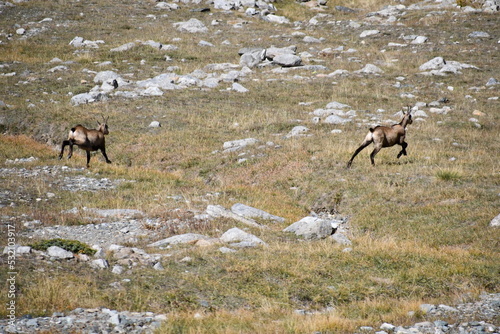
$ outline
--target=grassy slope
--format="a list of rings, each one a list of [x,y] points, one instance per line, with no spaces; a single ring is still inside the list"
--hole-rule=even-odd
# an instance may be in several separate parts
[[[28,184],[19,178],[2,179],[4,189],[20,189],[36,198],[51,190],[59,200],[2,209],[4,215],[20,216],[23,212],[47,225],[76,223],[60,211],[75,206],[111,208],[138,208],[152,215],[164,215],[174,208],[204,210],[207,193],[220,192],[215,204],[229,206],[239,201],[287,218],[287,224],[274,225],[267,231],[249,230],[268,242],[269,248],[241,251],[233,255],[221,255],[217,249],[183,249],[164,264],[166,271],[159,273],[149,269],[129,275],[133,282],[124,290],[110,290],[108,284],[118,279],[108,272],[89,273],[86,266],[47,268],[45,272],[32,272],[33,263],[21,263],[19,303],[21,313],[43,314],[80,307],[105,307],[170,313],[171,318],[163,332],[352,332],[356,326],[387,321],[411,322],[406,313],[422,302],[450,303],[484,291],[498,291],[498,230],[487,226],[500,207],[498,153],[500,149],[498,102],[487,99],[498,94],[498,88],[470,91],[471,86],[482,86],[491,77],[500,78],[497,39],[482,40],[479,47],[465,36],[476,30],[492,31],[499,17],[478,13],[470,24],[450,15],[428,16],[423,13],[410,13],[403,23],[415,26],[414,33],[430,36],[433,45],[414,48],[418,52],[382,50],[407,29],[395,26],[392,33],[360,43],[355,30],[334,30],[328,25],[306,33],[326,39],[320,48],[343,46],[356,48],[363,63],[347,62],[347,56],[325,58],[323,64],[333,69],[357,70],[364,63],[385,64],[382,77],[337,79],[317,78],[312,81],[265,81],[270,74],[254,74],[257,80],[242,83],[251,91],[242,95],[221,90],[167,92],[163,97],[132,100],[114,99],[106,103],[71,108],[68,94],[89,91],[93,77],[82,69],[100,70],[94,63],[110,60],[118,73],[134,73],[133,79],[144,79],[166,71],[168,65],[179,65],[182,75],[209,63],[238,62],[237,52],[240,47],[299,44],[300,39],[282,40],[271,36],[291,34],[294,27],[270,26],[252,18],[248,27],[235,34],[226,22],[244,15],[213,12],[212,17],[182,9],[161,17],[150,2],[109,2],[100,0],[93,11],[81,2],[53,2],[29,1],[2,13],[2,30],[11,32],[14,23],[38,22],[46,17],[54,18],[49,31],[24,41],[17,38],[0,46],[0,60],[10,66],[2,71],[25,74],[12,77],[0,77],[2,100],[14,107],[1,110],[8,132],[25,134],[42,142],[58,144],[69,125],[78,122],[91,126],[101,113],[110,116],[109,155],[114,164],[106,166],[98,155],[92,159],[93,171],[105,177],[131,179],[140,181],[102,194],[67,193],[53,188],[44,180]],[[352,170],[345,170],[344,165],[365,134],[366,128],[346,124],[341,135],[331,135],[331,126],[310,124],[308,113],[336,99],[358,110],[388,109],[386,119],[407,102],[398,97],[401,91],[392,86],[400,74],[420,101],[429,102],[447,96],[454,111],[447,115],[430,114],[426,122],[416,122],[408,128],[409,156],[396,161],[397,148],[383,150],[376,156],[377,168],[370,167],[367,149],[355,159]],[[338,211],[350,219],[354,244],[350,254],[328,241],[300,242],[280,231],[288,224],[307,215],[313,202],[325,192],[339,198]],[[1,136],[0,165],[7,159],[34,155],[40,159],[32,165],[56,164],[57,151],[24,137]],[[280,144],[281,149],[254,150],[266,155],[239,165],[237,156],[211,152],[222,149],[222,142],[249,137]],[[481,67],[480,71],[465,70],[462,75],[439,78],[418,76],[418,66],[436,55]],[[168,63],[146,46],[115,55],[106,50],[140,38],[179,45],[179,50],[169,54],[174,60]],[[209,24],[212,19],[221,19],[220,34],[195,37],[174,31],[172,24],[195,16]],[[106,47],[76,56],[67,44],[74,36],[106,41]],[[277,5],[292,20],[305,20],[316,14],[288,1]],[[296,118],[305,121],[313,137],[288,140],[281,138],[296,124]],[[75,61],[68,72],[49,73],[52,57]],[[304,318],[293,314],[295,309],[323,310],[329,306],[336,311]],[[232,221],[217,221],[203,232],[215,235],[234,225]],[[61,162],[76,167],[84,165],[84,155],[78,152],[72,160]],[[201,38],[219,47],[200,51],[196,45]],[[334,14],[338,20],[361,19],[363,14]],[[344,4],[376,11],[381,6],[368,3]],[[159,130],[146,129],[150,121],[158,118],[163,124]],[[484,126],[478,130],[467,119],[477,117]],[[185,197],[185,204],[169,199],[170,194]],[[177,262],[187,255],[194,259],[189,264]],[[298,102],[315,102],[311,107],[300,106]],[[486,113],[482,116],[473,116],[474,109]],[[204,316],[200,319],[191,317],[197,311]],[[153,12],[158,20],[144,18]],[[183,38],[180,42],[170,42],[173,37]],[[227,38],[231,45],[220,45]]]

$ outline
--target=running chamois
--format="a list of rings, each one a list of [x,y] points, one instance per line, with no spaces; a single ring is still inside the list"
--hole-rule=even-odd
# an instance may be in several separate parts
[[[88,129],[81,125],[77,125],[70,130],[68,137],[68,139],[63,141],[59,159],[63,157],[65,146],[69,145],[70,149],[69,150],[68,159],[72,158],[73,150],[73,144],[86,151],[87,159],[86,167],[89,168],[90,152],[93,151],[101,150],[102,153],[107,163],[111,163],[106,154],[105,147],[105,135],[109,134],[107,122],[108,118],[104,119],[104,115],[103,117],[104,123],[97,121],[98,125],[98,129]]]
[[[374,157],[382,148],[391,147],[397,144],[403,147],[396,157],[399,158],[403,155],[407,155],[406,149],[408,145],[405,141],[406,126],[412,123],[411,107],[408,107],[408,111],[406,113],[403,109],[403,118],[400,123],[390,126],[377,126],[370,129],[363,142],[356,150],[347,164],[347,168],[350,168],[353,160],[359,152],[372,143],[374,144],[374,149],[370,155],[371,164],[375,166]]]

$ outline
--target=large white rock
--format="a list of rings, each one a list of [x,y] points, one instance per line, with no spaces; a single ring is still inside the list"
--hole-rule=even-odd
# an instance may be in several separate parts
[[[493,227],[500,227],[500,214],[498,215],[494,218],[491,221],[489,225]]]
[[[423,71],[439,69],[443,67],[446,63],[446,61],[441,57],[436,57],[423,64],[419,67],[419,70]]]
[[[246,218],[259,219],[269,220],[279,222],[283,222],[286,220],[281,217],[273,215],[265,211],[255,208],[239,203],[232,205],[231,210],[232,212]]]
[[[304,237],[306,239],[322,239],[332,235],[333,231],[332,222],[328,220],[323,219],[316,217],[308,216],[294,223],[282,231],[295,233],[296,235]]]
[[[191,18],[190,20],[183,22],[173,23],[174,27],[176,27],[178,31],[184,32],[197,33],[203,33],[208,32],[208,28],[199,20],[194,18]]]
[[[339,116],[335,115],[329,115],[324,121],[324,123],[331,124],[343,124],[351,122],[353,120],[349,119],[343,118]]]
[[[226,243],[232,243],[230,244],[239,243],[244,243],[245,246],[252,246],[263,245],[267,244],[264,241],[257,237],[240,229],[235,227],[235,228],[230,229],[223,234],[220,238],[220,240]]]
[[[362,32],[359,37],[362,38],[375,35],[379,34],[381,32],[378,30],[366,30]]]
[[[375,65],[371,64],[368,64],[360,70],[354,72],[356,73],[367,74],[375,74],[384,73],[384,71]]]
[[[247,146],[254,145],[259,142],[258,141],[258,140],[254,138],[248,138],[244,139],[236,140],[232,141],[224,142],[223,147],[226,152],[233,151],[239,150]]]
[[[72,258],[74,257],[73,253],[62,248],[57,246],[50,246],[47,250],[48,255],[55,258],[63,259],[67,259]]]
[[[208,205],[206,211],[206,212],[210,217],[214,218],[223,217],[233,219],[247,225],[258,227],[262,227],[262,226],[258,224],[255,220],[241,216],[219,205]]]
[[[275,14],[271,14],[264,16],[263,19],[269,22],[274,23],[282,24],[286,24],[290,23],[289,19],[283,16],[273,15]]]
[[[300,66],[302,62],[302,60],[300,56],[289,54],[279,54],[281,55],[276,55],[273,59],[273,63],[274,63],[281,66],[288,67]]]
[[[158,241],[150,244],[147,246],[152,247],[158,247],[166,245],[182,244],[187,243],[192,243],[197,241],[200,240],[206,239],[210,239],[210,237],[204,235],[193,233],[187,233],[185,234],[177,235],[164,239]]]

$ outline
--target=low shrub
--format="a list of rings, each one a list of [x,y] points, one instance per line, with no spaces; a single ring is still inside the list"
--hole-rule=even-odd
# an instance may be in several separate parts
[[[96,251],[84,243],[80,242],[76,240],[71,240],[56,238],[57,239],[43,240],[30,245],[33,249],[46,251],[49,247],[53,246],[57,246],[73,253],[79,254],[94,255]]]

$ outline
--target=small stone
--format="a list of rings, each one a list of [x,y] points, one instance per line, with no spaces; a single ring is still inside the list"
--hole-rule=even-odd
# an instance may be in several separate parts
[[[380,326],[380,330],[381,329],[385,331],[390,331],[390,332],[394,331],[395,327],[394,325],[388,323],[384,323]]]
[[[500,227],[500,214],[498,215],[494,218],[491,220],[489,225],[493,227]]]
[[[362,32],[359,36],[361,38],[372,36],[379,34],[381,32],[378,30],[366,30]]]
[[[161,127],[161,123],[157,121],[152,121],[149,125],[148,127],[152,128],[156,128]]]
[[[425,314],[429,313],[435,310],[436,310],[436,306],[431,304],[421,304],[419,308]]]
[[[160,271],[160,270],[164,270],[164,267],[162,266],[160,262],[157,262],[153,267],[154,269]]]
[[[104,269],[109,267],[107,260],[103,259],[97,259],[90,262],[91,267],[98,269]]]
[[[124,267],[119,265],[114,265],[112,269],[112,273],[113,273],[118,275],[123,273],[124,269]]]

